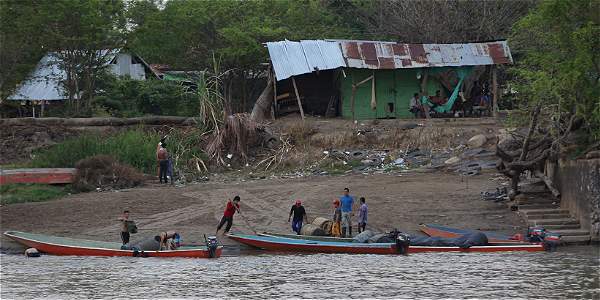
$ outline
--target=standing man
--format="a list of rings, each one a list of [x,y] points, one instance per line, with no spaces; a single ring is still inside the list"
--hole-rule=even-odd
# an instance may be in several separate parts
[[[231,228],[233,223],[233,215],[234,215],[236,211],[241,214],[239,202],[240,202],[240,198],[239,196],[235,196],[232,202],[230,199],[226,204],[226,208],[225,208],[223,216],[217,228],[216,233],[217,234],[224,224],[227,223],[224,233],[227,234]]]
[[[292,230],[296,232],[299,236],[300,235],[302,226],[303,224],[303,219],[306,223],[307,221],[307,215],[304,208],[301,203],[301,200],[296,200],[295,204],[291,207],[290,213],[288,219],[289,223],[293,213],[292,228]]]
[[[365,230],[367,222],[367,218],[368,208],[365,202],[366,202],[365,198],[361,196],[360,201],[360,203],[358,219],[358,232],[360,233]]]
[[[164,179],[164,183],[168,183],[168,182],[167,174],[169,166],[168,153],[166,148],[166,144],[163,139],[162,139],[157,146],[156,157],[159,164],[159,180],[162,184]]]
[[[125,246],[129,244],[130,238],[130,226],[129,224],[134,222],[129,220],[129,211],[124,209],[122,217],[117,220],[121,222],[121,230],[120,235],[122,242],[123,246]],[[136,225],[131,225],[132,227]]]
[[[342,237],[346,237],[346,233],[348,233],[348,237],[352,237],[352,227],[351,218],[353,207],[354,202],[354,198],[349,195],[349,189],[344,187],[344,196],[340,197],[341,207],[342,229]]]

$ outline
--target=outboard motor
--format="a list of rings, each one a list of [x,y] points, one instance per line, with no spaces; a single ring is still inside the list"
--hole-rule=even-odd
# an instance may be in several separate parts
[[[529,242],[534,243],[540,243],[544,242],[544,238],[546,233],[545,228],[540,226],[536,226],[534,227],[530,227],[528,230],[527,236],[529,240]]]
[[[209,258],[214,258],[217,256],[217,252],[216,254],[219,244],[219,242],[216,236],[212,236],[206,237],[206,235],[204,235],[205,240],[209,253]]]
[[[544,238],[543,245],[545,250],[550,252],[555,251],[557,247],[561,244],[561,238],[560,234],[550,232],[546,232]]]
[[[404,254],[404,255],[408,254],[408,250],[410,245],[410,236],[401,232],[397,232],[395,240],[396,248],[396,249],[399,254]]]

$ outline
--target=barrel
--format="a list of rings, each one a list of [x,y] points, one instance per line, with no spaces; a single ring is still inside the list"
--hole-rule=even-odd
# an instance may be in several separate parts
[[[307,225],[303,225],[301,229],[301,233],[302,235],[317,236],[324,236],[326,235],[324,230],[321,228],[312,224],[305,224]]]
[[[314,225],[323,229],[326,235],[331,235],[331,231],[333,223],[332,221],[322,217],[318,217],[313,220],[312,225]]]

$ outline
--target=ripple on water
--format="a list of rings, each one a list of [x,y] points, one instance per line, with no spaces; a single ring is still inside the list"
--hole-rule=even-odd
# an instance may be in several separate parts
[[[600,298],[598,247],[569,247],[553,253],[434,253],[403,256],[323,254],[303,255],[279,255],[267,254],[224,257],[216,260],[194,259],[73,257],[44,256],[34,259],[11,255],[1,255],[1,298],[113,298],[117,297],[146,298],[230,297],[235,298],[366,298],[470,298]]]

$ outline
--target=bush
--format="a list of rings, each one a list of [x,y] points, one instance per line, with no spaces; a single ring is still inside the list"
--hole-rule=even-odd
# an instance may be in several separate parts
[[[108,187],[118,189],[133,187],[143,184],[144,176],[139,171],[130,166],[122,164],[112,157],[107,155],[98,155],[78,161],[76,165],[77,170],[74,181],[73,188],[78,191],[90,191],[96,188],[104,188]]]
[[[122,163],[128,164],[144,172],[153,174],[156,169],[156,163],[155,154],[157,142],[160,140],[160,135],[152,132],[145,132],[139,129],[122,132],[118,134],[107,138],[96,135],[83,135],[63,142],[55,145],[47,149],[34,153],[34,158],[31,163],[31,167],[74,167],[78,161],[86,158],[102,154],[109,155],[113,157]]]
[[[28,202],[40,202],[62,197],[68,194],[70,190],[68,186],[61,186],[37,184],[9,184],[0,186],[0,202],[2,205]]]

